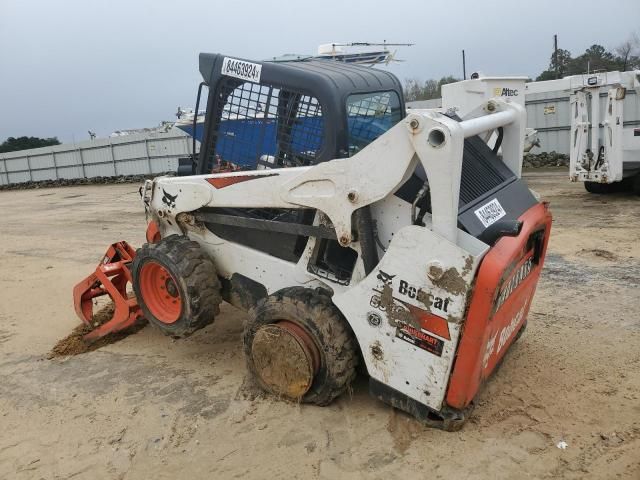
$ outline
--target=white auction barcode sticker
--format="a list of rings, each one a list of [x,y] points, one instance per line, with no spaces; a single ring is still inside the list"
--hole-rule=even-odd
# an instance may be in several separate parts
[[[260,83],[262,65],[232,58],[225,57],[222,64],[221,73],[228,76],[250,81],[256,83]]]
[[[506,215],[505,211],[499,202],[495,197],[494,199],[474,211],[475,214],[482,223],[485,228],[489,226]]]

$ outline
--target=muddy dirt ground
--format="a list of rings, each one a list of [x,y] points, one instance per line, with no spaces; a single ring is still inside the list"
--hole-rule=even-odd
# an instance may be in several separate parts
[[[640,199],[631,195],[593,196],[561,176],[538,175],[528,179],[531,186],[551,202],[555,220],[546,268],[530,314],[528,331],[512,349],[504,365],[483,390],[471,420],[461,432],[449,433],[425,428],[412,419],[368,397],[366,380],[359,378],[352,392],[325,408],[285,403],[269,398],[250,398],[242,394],[245,369],[241,351],[242,313],[225,304],[216,323],[185,340],[174,341],[150,327],[113,344],[80,356],[47,359],[51,347],[78,324],[71,305],[71,286],[93,269],[110,242],[122,239],[141,245],[145,224],[135,185],[91,186],[0,192],[3,217],[0,240],[0,479],[288,478],[379,479],[409,478],[460,479],[568,478],[573,479],[640,478]]]

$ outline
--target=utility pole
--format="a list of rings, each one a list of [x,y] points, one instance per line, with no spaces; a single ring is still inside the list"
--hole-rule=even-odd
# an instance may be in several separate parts
[[[559,77],[558,55],[558,47],[557,34],[554,34],[554,56],[555,76],[557,80]]]
[[[463,80],[466,80],[466,64],[465,55],[465,51],[463,48],[462,53],[462,57],[463,75]]]

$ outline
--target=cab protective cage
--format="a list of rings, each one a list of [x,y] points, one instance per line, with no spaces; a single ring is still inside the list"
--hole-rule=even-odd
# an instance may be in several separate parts
[[[200,72],[209,91],[202,143],[194,173],[201,174],[211,173],[217,154],[228,152],[231,144],[241,142],[243,135],[255,136],[240,154],[243,169],[254,169],[260,165],[269,167],[310,165],[338,158],[344,158],[355,153],[348,136],[358,129],[365,143],[372,141],[404,117],[405,108],[401,83],[394,75],[386,71],[333,61],[306,59],[298,61],[276,62],[265,61],[258,63],[227,57],[220,54],[200,53]],[[260,66],[253,82],[234,77],[229,61],[238,60]],[[352,124],[353,115],[378,117],[378,123]],[[378,93],[385,98],[378,101],[367,98],[357,104],[357,97],[359,93],[366,94]],[[388,112],[384,123],[380,124],[379,108],[392,108],[393,112]],[[297,162],[282,163],[296,148]],[[263,155],[275,157],[276,162],[265,162]],[[226,162],[238,161],[236,151],[236,158],[217,158]],[[347,106],[349,97],[354,98],[350,113]],[[314,152],[300,150],[310,146]],[[237,149],[243,146],[233,145]]]

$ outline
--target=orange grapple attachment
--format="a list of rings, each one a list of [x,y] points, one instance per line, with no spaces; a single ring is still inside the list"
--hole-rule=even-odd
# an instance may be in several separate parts
[[[88,341],[94,341],[108,334],[128,328],[143,318],[143,314],[135,298],[129,298],[126,289],[128,283],[132,283],[132,275],[129,267],[135,256],[135,249],[126,242],[122,241],[113,244],[109,247],[103,259],[94,272],[76,285],[73,290],[74,306],[76,312],[82,322],[94,329],[92,321],[93,315],[93,299],[107,294],[113,301],[114,311],[111,319],[103,323],[83,337]]]

